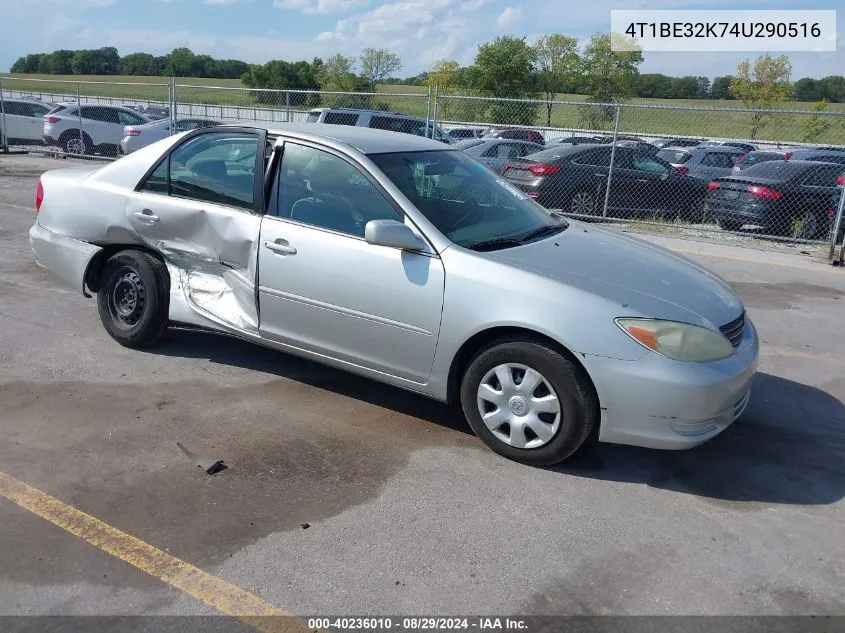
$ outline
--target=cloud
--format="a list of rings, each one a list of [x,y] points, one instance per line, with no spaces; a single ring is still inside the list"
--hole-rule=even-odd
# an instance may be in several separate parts
[[[243,2],[248,2],[252,0],[202,0],[204,4],[208,5],[223,6],[227,6]]]
[[[506,30],[514,26],[521,21],[523,16],[521,7],[506,7],[497,18],[497,25],[500,30]]]
[[[491,0],[467,0],[461,3],[460,8],[465,11],[474,11],[480,8],[489,2]]]
[[[323,15],[346,12],[350,10],[362,7],[367,5],[369,0],[273,0],[273,6],[282,9],[297,10],[305,14],[318,15]]]

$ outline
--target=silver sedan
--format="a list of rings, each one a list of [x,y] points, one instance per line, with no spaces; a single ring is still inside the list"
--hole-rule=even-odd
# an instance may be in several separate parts
[[[120,154],[128,154],[168,136],[171,134],[172,122],[168,119],[159,119],[143,125],[124,126],[124,137],[120,143]],[[204,118],[183,118],[176,121],[175,133],[219,125],[220,121]]]
[[[156,344],[172,324],[217,331],[326,364],[460,406],[471,428],[493,451],[526,464],[550,464],[566,459],[587,439],[665,449],[687,449],[713,438],[743,414],[758,361],[758,335],[735,292],[716,275],[672,252],[628,236],[552,214],[461,151],[433,140],[399,133],[338,125],[281,124],[276,127],[222,126],[173,135],[108,165],[47,171],[39,180],[36,195],[37,216],[29,234],[36,261],[87,297],[95,295],[102,326],[117,343],[135,349]]]

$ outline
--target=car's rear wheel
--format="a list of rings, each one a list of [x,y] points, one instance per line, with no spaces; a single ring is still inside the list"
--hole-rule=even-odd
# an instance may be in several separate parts
[[[525,339],[513,339],[492,344],[474,355],[463,376],[461,386],[461,402],[464,413],[474,433],[496,452],[512,460],[534,465],[549,465],[563,461],[581,446],[595,427],[599,411],[597,399],[592,385],[581,367],[556,350],[543,344]]]
[[[575,215],[595,215],[597,210],[596,197],[593,191],[587,188],[576,191],[569,200],[569,208],[568,213]]]
[[[106,263],[102,271],[100,288],[98,292],[98,309],[102,323],[110,336],[123,346],[134,348],[149,346],[158,341],[165,332],[168,322],[169,300],[169,285],[165,265],[158,259],[144,252],[133,250],[126,250],[113,255]]]
[[[62,147],[65,153],[69,154],[82,156],[93,152],[93,145],[89,136],[83,132],[81,137],[78,130],[66,132],[62,137],[61,142]]]
[[[817,238],[823,230],[823,224],[819,215],[811,210],[805,210],[801,218],[801,223],[796,237],[799,239],[811,240]]]
[[[730,231],[739,231],[745,223],[742,222],[729,220],[719,219],[717,221],[718,226],[723,230]]]

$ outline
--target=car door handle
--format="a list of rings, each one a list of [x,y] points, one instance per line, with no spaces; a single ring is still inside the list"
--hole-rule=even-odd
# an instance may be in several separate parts
[[[608,174],[599,172],[600,173],[594,173],[595,176],[605,178],[608,176],[606,175]]]
[[[648,179],[637,179],[637,181],[643,183],[647,183],[648,181]]]
[[[283,255],[295,255],[297,252],[296,248],[291,246],[285,242],[276,242],[264,241],[264,247],[278,254]]]
[[[149,209],[145,209],[141,211],[134,213],[135,217],[143,221],[150,223],[155,223],[160,220],[159,216],[155,215]]]

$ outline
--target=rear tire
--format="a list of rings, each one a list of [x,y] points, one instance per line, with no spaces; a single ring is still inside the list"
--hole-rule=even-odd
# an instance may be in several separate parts
[[[511,339],[496,342],[478,352],[469,363],[461,382],[461,403],[464,414],[474,432],[493,451],[511,460],[537,466],[551,465],[565,460],[581,446],[596,426],[599,412],[598,400],[592,385],[582,368],[559,352],[540,343],[526,339]]]
[[[63,151],[67,154],[80,156],[85,155],[89,155],[93,153],[93,144],[89,136],[83,132],[81,139],[78,130],[66,132],[62,137],[61,144]]]
[[[566,203],[564,211],[566,214],[570,214],[578,216],[589,216],[597,214],[597,203],[595,195],[592,189],[588,188],[582,188],[573,193]]]
[[[735,221],[718,219],[717,222],[718,226],[723,230],[730,231],[739,231],[745,223]]]
[[[125,347],[140,348],[154,344],[162,337],[168,325],[169,309],[169,280],[164,263],[144,252],[135,250],[126,250],[113,255],[106,263],[101,274],[101,282],[98,294],[98,311],[104,327],[111,337]]]

